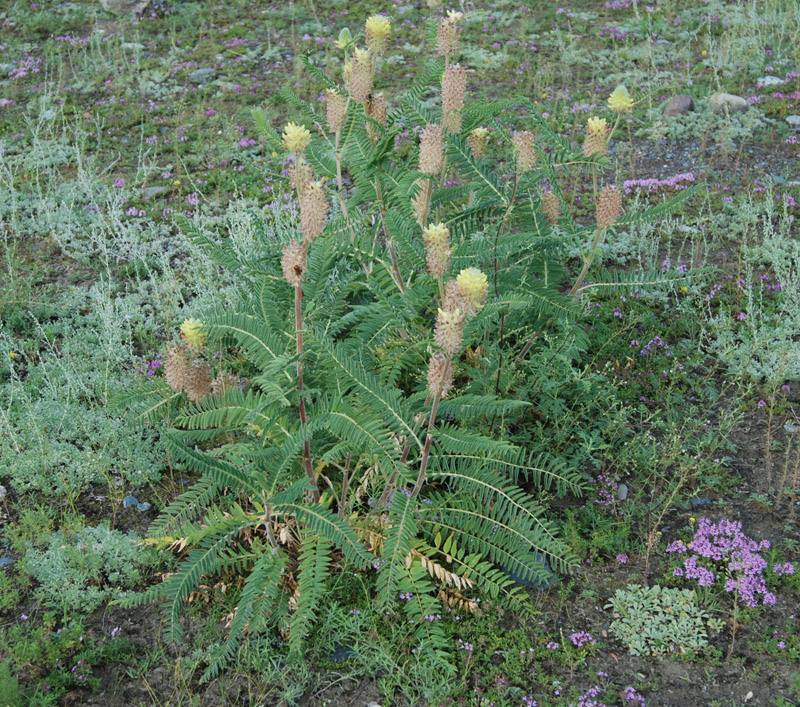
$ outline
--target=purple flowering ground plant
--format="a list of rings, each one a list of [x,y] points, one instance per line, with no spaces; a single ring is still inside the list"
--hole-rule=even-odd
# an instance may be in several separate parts
[[[711,587],[721,580],[726,591],[735,594],[736,599],[749,607],[776,604],[776,597],[767,587],[765,572],[769,564],[760,552],[771,548],[768,540],[758,542],[743,534],[741,522],[724,520],[714,523],[706,518],[701,518],[693,540],[687,546],[681,539],[671,543],[665,550],[670,553],[687,554],[682,567],[677,567],[673,572],[674,576],[695,580],[701,587]],[[790,562],[779,566],[778,574],[793,573],[794,569]]]

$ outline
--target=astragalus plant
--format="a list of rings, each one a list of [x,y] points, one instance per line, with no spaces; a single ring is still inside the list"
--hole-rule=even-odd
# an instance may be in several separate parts
[[[162,389],[172,405],[171,453],[203,477],[169,507],[152,529],[153,542],[187,553],[176,572],[138,599],[166,599],[167,632],[178,639],[180,609],[204,576],[233,573],[246,577],[226,641],[206,674],[215,675],[246,633],[278,627],[294,652],[301,652],[333,574],[355,570],[372,574],[375,602],[405,612],[418,651],[447,662],[452,643],[432,616],[448,607],[477,612],[480,594],[525,604],[526,596],[507,573],[533,580],[545,573],[542,557],[556,570],[567,571],[573,559],[531,489],[580,492],[579,476],[551,458],[537,458],[506,439],[508,427],[520,420],[528,404],[513,399],[513,385],[523,367],[526,375],[549,375],[531,369],[525,356],[541,334],[576,337],[583,280],[599,242],[621,221],[621,194],[602,179],[610,130],[604,119],[593,122],[588,147],[577,152],[533,111],[519,119],[531,128],[510,132],[492,116],[515,106],[534,111],[527,99],[487,103],[465,101],[469,73],[457,61],[463,16],[453,12],[430,27],[438,54],[405,95],[388,98],[379,91],[376,68],[392,35],[389,19],[375,16],[367,21],[365,48],[340,39],[347,56],[342,86],[308,64],[308,73],[326,89],[326,116],[319,115],[288,89],[284,95],[302,117],[277,133],[259,111],[254,116],[273,147],[291,157],[288,185],[299,205],[299,217],[254,215],[261,234],[247,249],[194,232],[194,238],[242,284],[238,309],[199,313],[183,325],[181,342],[170,345]],[[589,167],[598,196],[597,222],[583,227],[571,220],[558,186],[562,172]],[[590,243],[579,279],[570,288],[561,245],[567,234]],[[410,160],[396,145],[403,131],[419,136]],[[641,285],[653,278],[639,274],[607,286]],[[426,108],[421,100],[432,92],[441,96],[439,111]],[[629,109],[625,91],[616,93],[612,108]],[[159,410],[157,387],[148,408]],[[239,379],[226,365],[235,356]],[[500,160],[488,160],[489,144]]]

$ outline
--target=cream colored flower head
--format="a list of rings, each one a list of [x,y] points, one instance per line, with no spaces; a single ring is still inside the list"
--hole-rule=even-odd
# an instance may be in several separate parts
[[[587,122],[587,132],[593,135],[605,136],[608,131],[608,124],[605,118],[601,118],[594,116],[596,117],[589,118]]]
[[[367,46],[370,52],[376,55],[380,54],[385,50],[391,31],[390,19],[382,15],[372,15],[366,21],[365,31]]]
[[[192,318],[185,319],[180,328],[182,337],[189,347],[197,352],[205,346],[207,339],[207,333],[204,329],[204,324],[202,321]]]
[[[449,230],[444,223],[441,222],[437,224],[429,224],[427,228],[424,231],[424,236],[438,243],[445,242],[449,239]]]
[[[476,268],[472,267],[461,270],[456,279],[461,289],[463,296],[471,308],[478,312],[484,306],[488,290],[488,282],[486,274]]]
[[[615,112],[630,112],[634,104],[634,102],[627,89],[624,85],[619,84],[610,95],[608,99],[608,105],[611,110]]]
[[[364,48],[356,47],[353,54],[354,62],[357,64],[368,64],[370,60],[370,55],[369,50]]]
[[[311,133],[302,125],[298,125],[292,122],[286,125],[282,136],[284,148],[288,151],[298,153],[303,153],[309,144],[311,139]]]

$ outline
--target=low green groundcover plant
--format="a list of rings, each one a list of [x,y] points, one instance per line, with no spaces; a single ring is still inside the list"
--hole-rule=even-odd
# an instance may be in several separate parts
[[[723,622],[713,618],[698,605],[695,591],[688,589],[663,588],[657,584],[651,587],[629,584],[626,589],[618,589],[606,608],[613,608],[615,618],[609,629],[611,633],[625,644],[631,655],[663,655],[678,652],[699,654],[707,648],[709,630],[716,631],[722,627]]]
[[[345,32],[338,42],[348,56],[342,87],[306,60],[309,75],[325,89],[326,116],[319,115],[287,88],[283,96],[302,115],[306,125],[289,123],[279,136],[259,110],[253,116],[275,151],[288,152],[290,207],[265,216],[253,212],[254,237],[233,231],[227,239],[214,240],[187,225],[193,236],[240,285],[239,304],[184,321],[180,340],[168,345],[162,377],[125,400],[144,417],[169,419],[168,444],[174,457],[201,475],[201,479],[171,504],[152,529],[152,544],[188,553],[174,573],[135,600],[165,599],[167,637],[180,639],[179,611],[204,576],[234,573],[246,576],[227,637],[205,674],[213,678],[247,633],[278,627],[295,655],[302,653],[330,581],[345,568],[369,573],[378,606],[405,613],[417,651],[453,673],[452,646],[436,617],[446,607],[476,613],[480,594],[527,608],[527,597],[508,574],[530,580],[546,577],[545,558],[556,571],[567,571],[575,561],[540,499],[541,492],[582,494],[581,475],[550,454],[534,454],[507,439],[532,404],[515,396],[525,379],[552,375],[528,356],[534,347],[549,346],[577,359],[584,345],[581,296],[589,289],[617,292],[669,285],[687,276],[673,271],[614,273],[585,282],[601,240],[623,227],[669,213],[691,190],[666,203],[623,215],[621,191],[606,180],[609,140],[634,101],[622,85],[611,94],[607,107],[614,120],[591,118],[580,151],[550,129],[528,98],[466,104],[467,71],[457,63],[462,15],[452,12],[428,28],[438,56],[393,106],[375,84],[392,29],[387,17],[373,16],[367,22],[363,49]],[[569,212],[558,182],[573,170],[586,170],[594,189],[595,219],[583,226]],[[583,243],[580,274],[570,279],[566,266],[568,243]],[[405,131],[420,137],[411,157],[398,152],[396,138]],[[519,131],[495,117],[504,111],[518,113]]]
[[[143,569],[152,557],[152,552],[142,548],[138,537],[111,529],[106,525],[84,528],[71,537],[60,531],[52,534],[47,548],[42,551],[30,547],[24,558],[24,568],[37,582],[36,596],[48,606],[66,611],[91,612],[107,599],[123,596],[127,590],[132,590],[141,582]]]

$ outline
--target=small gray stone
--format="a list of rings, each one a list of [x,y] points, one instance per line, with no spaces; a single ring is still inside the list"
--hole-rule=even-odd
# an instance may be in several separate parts
[[[687,114],[689,112],[694,110],[694,103],[692,97],[687,94],[680,94],[673,97],[665,106],[663,112],[663,118],[665,119]]]
[[[710,106],[713,113],[718,114],[724,112],[726,109],[731,112],[745,112],[749,107],[745,99],[739,96],[727,93],[719,92],[711,95],[710,100]]]
[[[189,75],[189,79],[192,83],[201,84],[213,78],[216,72],[213,68],[201,68],[194,71]]]
[[[146,197],[150,197],[158,195],[163,193],[167,191],[167,188],[163,186],[154,186],[150,187],[143,188],[143,193]]]
[[[800,130],[800,115],[789,115],[786,119],[787,123],[795,130]]]
[[[121,44],[121,49],[128,51],[139,51],[144,49],[144,45],[140,43],[136,42],[126,42]]]
[[[617,491],[617,496],[620,501],[625,501],[628,496],[628,488],[626,484],[619,484]]]
[[[785,80],[775,76],[767,76],[765,77],[761,77],[757,79],[757,87],[760,88],[779,85],[785,83]]]
[[[689,500],[690,507],[695,508],[714,505],[710,498],[693,498]]]
[[[149,0],[100,0],[100,3],[104,10],[120,14],[130,14],[143,12],[149,4]]]

